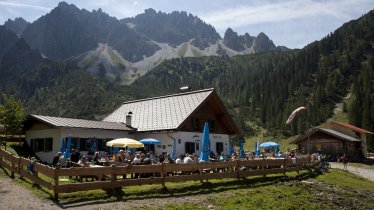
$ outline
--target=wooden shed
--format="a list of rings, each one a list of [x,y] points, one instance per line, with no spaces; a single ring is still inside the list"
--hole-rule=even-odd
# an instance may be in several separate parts
[[[347,123],[332,121],[317,128],[311,131],[291,142],[291,144],[297,144],[299,149],[303,154],[312,153],[318,153],[329,154],[334,159],[343,155],[343,154],[347,154],[350,160],[358,160],[367,157],[368,153],[367,148],[367,134],[374,134],[371,132],[354,126]]]

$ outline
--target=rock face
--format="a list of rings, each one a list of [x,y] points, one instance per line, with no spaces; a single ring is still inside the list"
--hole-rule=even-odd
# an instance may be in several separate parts
[[[180,57],[221,56],[233,56],[239,54],[243,54],[268,51],[277,49],[273,43],[264,33],[260,33],[257,37],[251,36],[247,33],[243,35],[239,35],[231,29],[227,29],[223,40],[211,25],[207,24],[197,17],[185,12],[175,12],[169,13],[157,12],[153,9],[146,9],[145,12],[134,17],[119,20],[106,14],[100,9],[90,12],[84,9],[78,9],[75,5],[61,2],[57,7],[31,24],[21,18],[7,21],[5,26],[26,40],[32,49],[37,49],[44,56],[54,60],[72,60],[77,61],[78,65],[94,74],[99,74],[109,79],[117,78],[130,82],[156,66],[165,59]]]
[[[23,19],[24,18],[18,17],[20,18],[15,18],[15,20],[11,20],[9,19],[4,23],[4,27],[8,28],[7,29],[12,31],[16,33],[19,38],[25,29],[30,23]]]

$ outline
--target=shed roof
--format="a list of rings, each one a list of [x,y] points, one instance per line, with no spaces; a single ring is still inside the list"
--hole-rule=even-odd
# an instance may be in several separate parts
[[[112,130],[132,131],[134,129],[122,123],[110,122],[97,121],[80,119],[66,118],[48,116],[34,115],[30,115],[30,118],[47,124],[54,127],[75,128],[97,129]]]
[[[332,123],[337,124],[343,126],[347,128],[349,128],[360,133],[374,134],[374,133],[361,128],[355,126],[347,123],[335,121],[332,121]]]
[[[361,142],[361,140],[337,131],[332,129],[321,128],[317,128],[307,133],[300,137],[290,142],[290,144],[298,144],[296,143],[305,139],[309,136],[313,135],[314,133],[321,132],[335,137],[345,141],[354,142]]]
[[[203,104],[207,101],[210,96],[217,96],[217,106],[221,107],[224,112],[237,130],[235,123],[231,119],[222,103],[213,88],[207,89],[183,93],[150,98],[139,100],[126,102],[113,112],[106,117],[103,121],[118,122],[126,122],[126,116],[130,111],[132,114],[132,119],[131,126],[137,128],[137,131],[149,131],[172,130],[177,130],[186,120],[190,116]]]

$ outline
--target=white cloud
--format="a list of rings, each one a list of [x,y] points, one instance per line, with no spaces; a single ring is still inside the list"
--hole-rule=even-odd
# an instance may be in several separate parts
[[[318,2],[310,0],[294,1],[288,0],[290,1],[275,2],[245,6],[237,6],[234,8],[230,8],[209,12],[211,13],[201,14],[200,16],[204,21],[215,26],[217,30],[222,30],[231,27],[240,27],[273,22],[281,22],[293,19],[303,18],[326,17],[331,17],[336,19],[345,20],[351,19],[352,18],[348,15],[351,9],[359,8],[362,12],[362,7],[366,7],[374,4],[372,0],[362,0],[352,1],[348,0],[336,1],[324,1]]]
[[[0,5],[10,7],[26,8],[40,10],[49,12],[51,9],[52,8],[42,6],[29,4],[19,3],[10,2],[0,1]]]

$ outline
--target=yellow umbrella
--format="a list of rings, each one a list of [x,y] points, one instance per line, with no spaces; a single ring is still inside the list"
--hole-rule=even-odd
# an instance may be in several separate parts
[[[138,148],[143,148],[144,146],[145,145],[136,140],[128,138],[119,138],[107,142],[106,145],[110,147],[117,147]]]

